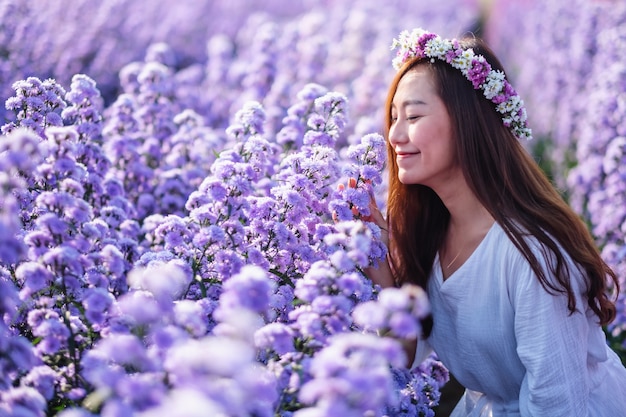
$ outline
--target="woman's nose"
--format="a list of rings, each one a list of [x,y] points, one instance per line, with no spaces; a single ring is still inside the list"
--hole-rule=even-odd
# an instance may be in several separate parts
[[[407,138],[406,130],[403,123],[399,119],[394,122],[390,128],[389,133],[389,140],[390,144],[395,145],[401,143],[406,142]]]

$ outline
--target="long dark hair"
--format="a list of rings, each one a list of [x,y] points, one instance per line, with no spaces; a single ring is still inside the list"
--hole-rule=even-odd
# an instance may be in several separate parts
[[[610,323],[615,317],[616,309],[608,294],[608,277],[619,292],[618,277],[603,260],[586,225],[567,204],[532,157],[503,123],[493,104],[483,96],[482,91],[474,89],[460,71],[439,60],[412,59],[405,63],[393,80],[388,93],[385,111],[385,134],[388,139],[391,122],[391,104],[401,77],[419,65],[427,65],[433,73],[439,94],[445,104],[451,119],[453,134],[456,139],[456,155],[468,184],[479,200],[501,226],[526,259],[544,288],[550,293],[567,293],[569,311],[573,313],[577,308],[568,267],[559,246],[579,265],[586,278],[586,294],[588,305],[598,316],[602,325]],[[399,180],[395,151],[388,141],[389,184],[387,209],[390,226],[390,246],[391,260],[397,283],[412,282],[426,288],[436,254],[443,243],[450,217],[447,209],[434,191],[427,186],[402,184]],[[467,38],[460,41],[463,48],[472,48],[476,54],[483,55],[493,68],[504,72],[502,65],[485,43],[477,38]],[[546,274],[524,236],[533,235],[541,243],[546,259],[554,257],[549,272],[556,281]]]

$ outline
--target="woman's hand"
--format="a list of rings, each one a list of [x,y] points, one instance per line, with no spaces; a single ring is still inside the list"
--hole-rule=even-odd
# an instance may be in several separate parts
[[[376,267],[371,266],[363,270],[366,276],[371,279],[374,283],[380,285],[382,288],[395,286],[392,272],[388,261],[379,262]],[[381,230],[381,240],[386,247],[389,248],[389,239],[388,224],[377,205],[374,195],[370,192],[370,197],[369,206],[370,214],[366,216],[361,215],[360,219],[364,221],[371,222],[377,225]],[[356,178],[349,178],[347,183],[348,187],[355,188],[357,183]],[[338,190],[343,190],[345,186],[339,183]],[[353,215],[359,216],[359,212],[353,209]]]

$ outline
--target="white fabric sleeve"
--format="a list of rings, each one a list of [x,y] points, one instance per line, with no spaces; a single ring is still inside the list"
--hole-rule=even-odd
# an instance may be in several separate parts
[[[426,360],[432,351],[430,344],[424,339],[418,338],[416,346],[416,350],[414,360],[409,369],[413,369],[420,365],[424,360]]]
[[[521,258],[511,264],[510,276],[514,280],[510,294],[515,312],[514,326],[517,343],[517,352],[526,370],[520,393],[520,411],[522,417],[576,417],[588,415],[589,384],[587,362],[589,323],[585,313],[585,301],[577,294],[577,311],[570,315],[568,310],[566,294],[552,295],[544,289],[528,263],[520,254]],[[581,278],[577,270],[570,265],[573,290],[577,292]],[[540,253],[539,262],[545,262]]]

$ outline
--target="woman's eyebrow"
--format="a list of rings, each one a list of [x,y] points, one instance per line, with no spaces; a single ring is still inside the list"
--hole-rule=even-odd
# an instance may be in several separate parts
[[[402,107],[406,107],[410,105],[424,105],[427,103],[422,100],[418,99],[409,99],[402,102]]]
[[[427,103],[422,100],[418,99],[409,99],[402,102],[401,102],[399,107],[406,108],[407,106],[414,105],[426,105]],[[392,102],[392,108],[397,108],[396,104]]]

